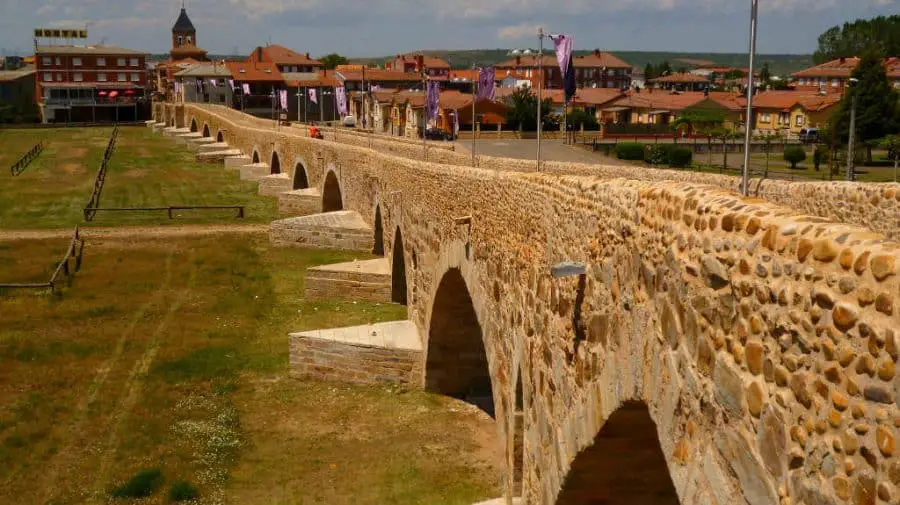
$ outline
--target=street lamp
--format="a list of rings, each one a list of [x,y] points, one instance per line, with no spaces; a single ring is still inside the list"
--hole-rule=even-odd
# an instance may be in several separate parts
[[[744,161],[742,175],[741,192],[743,196],[749,196],[749,174],[750,150],[752,127],[752,103],[754,92],[754,69],[756,46],[758,14],[758,0],[751,0],[751,13],[748,75],[747,102],[745,126]]]
[[[855,146],[856,126],[856,112],[858,95],[859,94],[851,91],[852,95],[851,106],[851,112],[849,132],[847,170],[847,181],[853,181],[855,177],[855,169],[854,165],[855,161],[855,154],[854,150]],[[850,86],[859,82],[859,79],[851,77],[849,81]]]

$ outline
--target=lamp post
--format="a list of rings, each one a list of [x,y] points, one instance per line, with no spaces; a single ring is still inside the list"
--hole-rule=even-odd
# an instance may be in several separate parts
[[[751,12],[750,33],[747,103],[745,125],[744,162],[742,172],[741,194],[748,197],[749,191],[749,176],[750,148],[752,129],[752,102],[754,94],[754,69],[757,34],[758,10],[758,0],[751,0]]]
[[[852,95],[851,106],[851,111],[849,131],[847,169],[847,181],[853,181],[855,177],[855,147],[856,125],[856,112],[858,101],[858,93],[851,91]],[[852,85],[858,83],[859,79],[851,77],[848,82]]]
[[[543,75],[543,44],[545,35],[543,29],[538,28],[539,48],[538,54],[539,62],[537,108],[537,150],[536,167],[537,171],[540,171],[541,165],[541,142],[542,120],[542,97],[544,76]]]

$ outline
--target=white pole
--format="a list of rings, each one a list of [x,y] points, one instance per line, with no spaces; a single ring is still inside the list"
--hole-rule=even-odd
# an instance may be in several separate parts
[[[427,161],[427,147],[426,134],[428,110],[428,92],[427,79],[423,64],[422,74],[423,84],[423,88],[425,100],[425,106],[423,110],[422,138],[423,140],[423,159]]]
[[[744,164],[742,174],[741,193],[745,196],[749,196],[749,174],[750,152],[751,135],[753,127],[752,106],[752,102],[754,94],[754,68],[756,47],[757,31],[758,9],[758,0],[751,0],[751,15],[750,34],[747,102],[745,125]]]
[[[544,33],[542,28],[539,28],[538,36],[539,38],[539,70],[538,77],[539,81],[538,85],[537,108],[537,170],[540,171],[541,165],[541,142],[542,120],[542,108],[543,74],[543,45]]]
[[[476,109],[476,105],[477,85],[480,78],[480,71],[478,79],[473,79],[473,83],[472,87],[473,93],[472,100],[472,167],[476,166],[476,132],[475,125]]]
[[[854,93],[851,104],[851,109],[850,126],[848,148],[847,172],[846,176],[848,181],[854,181],[855,147],[856,125],[856,111],[858,94]]]

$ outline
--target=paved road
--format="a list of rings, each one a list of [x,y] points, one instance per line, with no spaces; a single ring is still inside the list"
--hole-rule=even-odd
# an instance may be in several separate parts
[[[598,153],[594,153],[579,145],[566,145],[560,140],[542,140],[542,159],[546,161],[554,161],[584,163],[624,165],[621,161],[604,156]],[[505,140],[487,140],[481,139],[476,142],[476,154],[519,159],[536,159],[537,140],[515,139]],[[471,140],[456,141],[456,149],[461,152],[471,152],[472,146]]]

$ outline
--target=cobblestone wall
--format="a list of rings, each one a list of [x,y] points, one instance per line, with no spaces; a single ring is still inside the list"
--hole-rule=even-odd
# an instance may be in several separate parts
[[[189,107],[188,114],[234,134],[236,146],[248,153],[258,149],[265,160],[275,148],[286,168],[297,158],[320,161],[307,166],[311,186],[321,188],[325,166],[336,166],[345,208],[355,210],[371,222],[380,204],[387,239],[400,226],[407,269],[411,318],[428,336],[437,286],[448,271],[459,269],[471,296],[488,358],[501,445],[511,448],[515,378],[521,374],[524,403],[524,494],[528,503],[554,504],[571,466],[593,442],[607,420],[624,403],[646,404],[680,500],[684,504],[893,504],[900,500],[900,462],[895,451],[900,421],[900,377],[895,373],[900,345],[899,281],[900,245],[858,225],[832,223],[810,211],[852,223],[882,215],[896,217],[896,186],[825,184],[816,186],[764,183],[760,195],[796,202],[795,210],[689,180],[696,176],[676,171],[679,181],[610,180],[603,167],[598,177],[523,173],[443,165],[390,155],[360,147],[317,141],[227,121],[205,110]],[[562,260],[583,261],[588,267],[586,278],[552,278],[549,267]],[[853,194],[843,212],[837,212],[839,194]],[[387,255],[400,244],[385,243]],[[873,229],[891,228],[872,221]],[[513,487],[510,469],[505,486]]]

